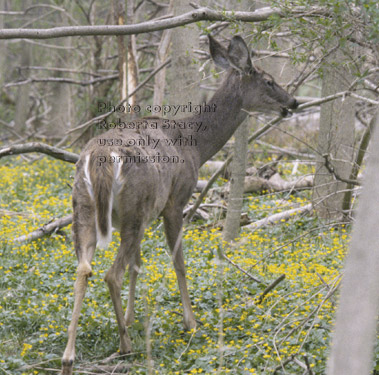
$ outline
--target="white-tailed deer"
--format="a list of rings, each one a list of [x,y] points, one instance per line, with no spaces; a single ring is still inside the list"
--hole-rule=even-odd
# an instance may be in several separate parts
[[[183,209],[196,186],[199,167],[221,149],[247,115],[247,111],[274,111],[286,116],[289,110],[297,107],[297,101],[277,84],[270,75],[256,69],[252,64],[248,48],[241,37],[234,36],[227,50],[210,36],[210,53],[215,63],[228,71],[225,81],[208,104],[213,110],[182,119],[180,123],[161,119],[147,119],[144,123],[153,122],[155,126],[142,126],[135,130],[127,129],[113,129],[91,140],[80,155],[73,188],[73,237],[78,263],[73,314],[68,331],[68,342],[62,360],[62,374],[71,374],[75,355],[75,342],[79,316],[87,285],[87,280],[91,275],[91,262],[97,245],[104,246],[111,240],[112,226],[120,229],[121,243],[115,260],[105,277],[115,309],[120,337],[120,354],[131,352],[131,342],[127,332],[127,326],[131,325],[134,319],[135,288],[140,265],[140,245],[147,224],[159,216],[163,216],[167,241],[171,251],[180,291],[184,314],[184,326],[188,329],[194,328],[196,324],[187,288],[181,238],[182,234]],[[121,291],[123,277],[128,264],[130,273],[129,296],[125,316],[122,308]]]

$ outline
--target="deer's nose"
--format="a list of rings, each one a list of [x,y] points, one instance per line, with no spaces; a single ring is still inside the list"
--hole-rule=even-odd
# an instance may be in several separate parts
[[[290,104],[289,107],[289,108],[294,109],[296,109],[299,105],[299,104],[296,99],[293,99]]]

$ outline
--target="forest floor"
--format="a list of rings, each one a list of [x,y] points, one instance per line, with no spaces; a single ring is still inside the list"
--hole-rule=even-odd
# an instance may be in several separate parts
[[[135,322],[129,329],[134,351],[124,358],[105,364],[101,362],[118,350],[118,334],[115,316],[107,287],[103,279],[115,256],[120,236],[114,231],[113,241],[107,250],[97,250],[92,264],[93,270],[82,311],[76,346],[75,374],[113,373],[148,374],[302,374],[308,369],[308,374],[323,374],[325,370],[344,258],[348,248],[350,229],[344,225],[326,226],[311,214],[256,230],[242,230],[239,240],[232,246],[225,244],[219,229],[203,222],[193,222],[184,228],[183,239],[189,289],[198,327],[189,333],[183,330],[180,297],[172,264],[166,245],[162,220],[157,220],[146,231],[142,246],[142,267],[137,286]],[[45,157],[30,164],[19,157],[3,161],[0,167],[0,242],[0,374],[59,374],[60,361],[67,339],[67,329],[72,312],[76,262],[69,226],[52,235],[31,242],[13,243],[12,239],[37,229],[51,220],[71,213],[71,186],[75,166]],[[244,196],[244,210],[251,220],[258,220],[268,215],[309,203],[310,191]],[[286,278],[261,298],[263,290],[282,275]],[[283,176],[291,172],[291,164],[284,161],[279,168]],[[127,301],[128,277],[126,273],[122,295],[125,307]],[[233,263],[218,260],[221,250]],[[297,173],[310,173],[304,165]],[[242,269],[259,281],[251,279]]]

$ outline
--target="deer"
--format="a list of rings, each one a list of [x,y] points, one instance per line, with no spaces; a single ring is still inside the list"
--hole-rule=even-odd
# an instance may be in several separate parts
[[[189,126],[168,126],[174,121],[156,118],[155,128],[145,127],[136,129],[114,128],[90,140],[81,153],[77,164],[72,194],[73,214],[72,230],[74,246],[78,262],[74,287],[74,304],[72,318],[68,328],[68,342],[62,358],[62,375],[72,375],[75,354],[75,342],[79,318],[89,278],[92,272],[91,265],[96,247],[106,247],[111,240],[112,226],[120,232],[120,245],[113,264],[107,272],[104,279],[108,287],[115,311],[120,340],[119,355],[130,353],[132,349],[131,341],[127,329],[134,321],[135,290],[141,262],[140,246],[147,224],[159,217],[163,217],[165,233],[178,283],[183,311],[183,321],[185,329],[190,330],[197,327],[187,287],[185,266],[182,248],[183,209],[188,202],[196,186],[199,168],[222,148],[251,111],[274,112],[286,117],[299,105],[296,99],[275,82],[273,77],[253,65],[248,47],[242,37],[237,35],[230,40],[227,48],[209,35],[210,54],[215,64],[227,71],[226,78],[210,100],[209,105],[215,111],[204,111],[182,119],[181,123]],[[121,294],[123,279],[127,265],[129,274],[129,291],[125,315],[122,307]],[[129,142],[147,137],[155,138],[155,148]],[[190,138],[196,140],[191,145],[176,141]],[[202,123],[203,131],[198,131],[198,127],[188,125]],[[171,162],[163,162],[163,155]],[[161,159],[155,158],[159,154]]]

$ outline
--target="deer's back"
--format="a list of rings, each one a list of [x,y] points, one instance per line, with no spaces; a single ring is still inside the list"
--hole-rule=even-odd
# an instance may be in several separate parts
[[[175,206],[183,208],[189,199],[196,184],[198,168],[196,154],[193,147],[188,146],[183,147],[174,142],[181,133],[176,129],[165,130],[157,127],[157,129],[140,129],[136,131],[128,129],[112,129],[90,140],[81,154],[77,166],[77,171],[73,190],[81,191],[86,179],[96,180],[113,179],[109,182],[113,187],[113,218],[116,225],[124,220],[136,219],[137,214],[145,221],[153,220],[166,209]],[[85,167],[87,158],[89,166]]]

